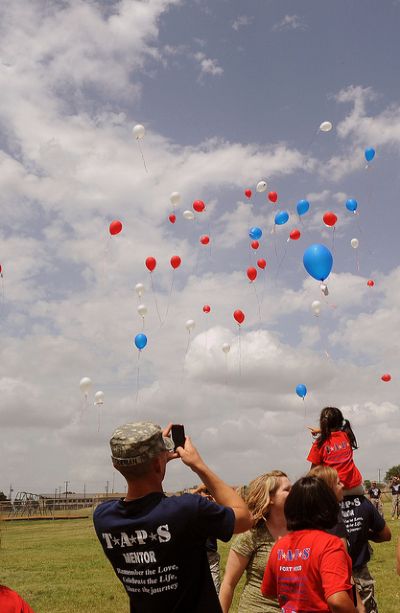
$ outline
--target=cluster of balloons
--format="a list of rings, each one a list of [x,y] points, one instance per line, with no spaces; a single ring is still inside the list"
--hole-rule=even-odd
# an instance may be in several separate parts
[[[80,380],[79,385],[80,389],[86,401],[87,401],[89,393],[92,387],[92,380],[88,377],[84,377]],[[104,392],[100,391],[97,391],[94,396],[94,405],[100,405],[104,404]]]
[[[156,267],[157,263],[157,259],[152,256],[150,256],[146,258],[145,263],[146,267],[150,272],[150,273],[154,271]],[[182,261],[179,255],[173,255],[170,260],[171,268],[176,269],[180,267]]]

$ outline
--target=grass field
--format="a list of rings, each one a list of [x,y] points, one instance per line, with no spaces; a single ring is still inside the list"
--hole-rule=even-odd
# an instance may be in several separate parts
[[[103,613],[128,612],[128,601],[123,588],[115,576],[109,563],[105,558],[98,542],[90,519],[79,520],[2,522],[1,547],[1,577],[0,582],[18,591],[31,605],[36,613]],[[395,545],[399,534],[400,520],[392,522],[389,518],[388,524],[392,531],[392,542],[373,546],[375,552],[369,567],[377,582],[377,594],[380,613],[400,613],[400,580],[395,571]],[[220,550],[223,569],[230,546],[220,542]],[[239,593],[239,585],[231,611],[236,612]],[[390,517],[389,506],[387,503],[385,510],[386,517]]]

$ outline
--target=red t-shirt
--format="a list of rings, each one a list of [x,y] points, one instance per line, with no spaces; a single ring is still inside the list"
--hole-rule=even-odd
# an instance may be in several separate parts
[[[33,609],[14,591],[4,586],[0,586],[0,609],[1,613],[34,613]]]
[[[340,480],[343,484],[345,489],[350,489],[361,485],[363,480],[360,472],[355,465],[353,459],[353,451],[348,437],[346,433],[342,431],[336,431],[331,433],[330,437],[326,440],[320,448],[318,448],[318,440],[314,441],[308,456],[307,460],[317,465],[326,464],[337,470]]]
[[[283,613],[309,613],[315,611],[329,613],[330,609],[327,604],[327,599],[336,592],[347,591],[351,598],[351,559],[347,553],[341,540],[337,537],[319,530],[302,530],[290,533],[277,541],[270,554],[261,587],[262,594],[271,598],[277,598]]]

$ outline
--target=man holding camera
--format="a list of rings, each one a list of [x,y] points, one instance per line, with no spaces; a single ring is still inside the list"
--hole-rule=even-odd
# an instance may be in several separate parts
[[[239,495],[208,468],[193,445],[189,437],[185,437],[184,446],[178,446],[174,451],[170,436],[171,424],[163,432],[160,427],[148,422],[140,422],[121,426],[115,431],[110,441],[113,465],[126,479],[128,486],[127,496],[123,499],[104,502],[97,507],[94,514],[94,523],[97,535],[106,554],[129,596],[131,613],[204,613],[220,613],[221,609],[208,565],[205,544],[208,537],[214,537],[228,542],[233,533],[243,532],[252,526],[252,519],[246,505]],[[165,496],[162,487],[168,461],[177,457],[199,476],[216,502],[197,495]]]

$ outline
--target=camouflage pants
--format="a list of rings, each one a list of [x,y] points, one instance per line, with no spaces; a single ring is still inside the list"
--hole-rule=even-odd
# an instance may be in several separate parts
[[[217,593],[219,593],[220,587],[220,554],[217,552],[211,552],[207,552],[208,561],[212,577]]]
[[[374,590],[375,582],[369,571],[367,564],[357,569],[353,569],[353,576],[357,590],[365,607],[366,613],[378,613],[378,607],[375,598]]]
[[[392,519],[397,518],[399,518],[400,512],[400,496],[398,495],[392,495]]]
[[[372,504],[373,504],[383,518],[383,505],[380,499],[376,499],[372,498],[370,500]]]

